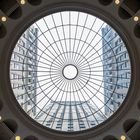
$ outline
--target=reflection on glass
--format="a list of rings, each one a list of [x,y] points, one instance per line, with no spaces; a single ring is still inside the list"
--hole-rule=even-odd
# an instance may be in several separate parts
[[[46,127],[61,131],[79,131],[95,127],[106,120],[117,111],[127,95],[130,83],[131,73],[130,59],[127,50],[123,41],[116,31],[106,23],[100,19],[92,15],[77,11],[65,11],[52,14],[42,18],[31,25],[20,37],[12,53],[10,67],[10,76],[13,92],[18,102],[24,111],[33,119]]]

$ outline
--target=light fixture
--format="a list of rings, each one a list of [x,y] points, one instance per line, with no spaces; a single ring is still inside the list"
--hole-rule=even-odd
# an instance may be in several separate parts
[[[21,140],[21,137],[20,136],[16,136],[15,139],[16,140]]]
[[[120,139],[121,140],[126,140],[126,138],[123,134]]]
[[[115,4],[117,5],[120,4],[120,0],[115,0]]]
[[[2,120],[2,116],[0,116],[0,122]]]
[[[1,21],[6,22],[7,20],[8,19],[4,16],[2,16],[1,19]]]
[[[138,16],[134,16],[133,20],[137,22],[138,20],[139,22],[139,17]]]
[[[20,1],[21,5],[23,5],[27,2],[24,0],[22,0]]]

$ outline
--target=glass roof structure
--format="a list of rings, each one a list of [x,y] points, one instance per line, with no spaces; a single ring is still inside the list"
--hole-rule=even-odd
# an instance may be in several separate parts
[[[44,17],[33,23],[30,27],[25,30],[17,42],[13,51],[10,64],[10,70],[11,88],[12,86],[14,96],[21,107],[32,119],[44,126],[55,130],[68,132],[85,130],[97,126],[105,121],[115,113],[120,107],[127,95],[129,89],[131,78],[131,65],[128,52],[124,42],[117,32],[107,23],[99,18],[87,13],[78,11],[60,11],[62,12],[53,13]]]

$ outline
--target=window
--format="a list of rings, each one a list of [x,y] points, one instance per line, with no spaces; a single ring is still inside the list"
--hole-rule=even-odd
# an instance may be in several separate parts
[[[118,39],[115,43],[115,46],[118,46]]]
[[[31,86],[28,86],[28,90],[31,90]]]
[[[49,123],[47,123],[46,126],[48,127],[52,124]]]
[[[123,40],[120,38],[117,40],[120,42]]]
[[[89,124],[94,126],[95,124],[95,122],[92,122]]]
[[[113,82],[113,80],[114,79],[110,78],[110,82]]]
[[[28,105],[31,105],[31,103],[32,102],[28,101]]]
[[[28,82],[31,82],[31,79],[28,79]]]
[[[80,125],[80,128],[85,128],[85,125]]]
[[[125,67],[127,67],[127,62],[125,62]]]
[[[56,126],[56,129],[61,129],[61,127],[60,126]]]
[[[110,89],[113,89],[113,86],[111,84]]]
[[[115,32],[114,35],[116,37],[119,35]]]

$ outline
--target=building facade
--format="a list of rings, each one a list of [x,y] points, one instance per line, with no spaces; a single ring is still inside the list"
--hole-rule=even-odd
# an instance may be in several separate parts
[[[106,105],[105,108],[105,113],[107,116],[111,116],[114,110],[114,113],[122,103],[125,98],[127,94],[130,82],[130,77],[131,69],[129,57],[128,52],[126,48],[124,43],[119,35],[108,25],[102,29],[102,35],[104,38],[102,41],[103,64],[103,68],[104,84],[104,101]]]
[[[36,102],[36,97],[35,99],[36,91],[36,85],[37,67],[37,42],[36,38],[38,33],[37,27],[36,29],[33,25],[32,27],[28,28],[26,32],[21,36],[16,45],[14,49],[13,53],[11,57],[10,70],[11,83],[13,91],[17,100],[22,107],[26,112],[31,115],[35,115],[36,113],[36,107],[34,107],[34,105]]]
[[[95,126],[99,124],[105,120],[105,115],[100,112],[94,111],[97,110],[90,102],[82,102],[82,103],[78,101],[63,101],[61,102],[50,102],[49,107],[48,105],[44,114],[44,112],[37,115],[36,118],[37,122],[44,125],[45,126],[56,130],[65,131],[76,131],[83,130],[94,127]]]

